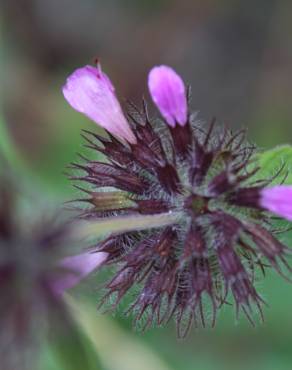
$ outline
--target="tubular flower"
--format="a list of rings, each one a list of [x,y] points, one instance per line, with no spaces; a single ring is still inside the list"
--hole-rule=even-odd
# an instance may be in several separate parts
[[[74,109],[82,113],[114,135],[127,141],[133,144],[137,141],[123,113],[120,105],[115,94],[115,90],[111,82],[105,73],[103,73],[100,66],[98,64],[97,68],[90,66],[86,66],[78,69],[68,77],[67,81],[63,88],[63,93],[65,98]]]
[[[148,79],[148,85],[151,96],[154,102],[166,121],[171,127],[175,127],[176,124],[183,126],[187,123],[187,102],[185,86],[180,76],[170,67],[162,65],[162,66],[155,67],[150,71]]]
[[[277,239],[266,221],[269,216],[263,209],[264,189],[255,185],[257,168],[250,170],[251,159],[255,149],[245,141],[245,131],[232,132],[224,128],[217,127],[214,120],[208,125],[203,125],[188,114],[187,121],[174,126],[161,108],[160,97],[172,97],[175,91],[172,79],[152,77],[154,73],[160,73],[162,68],[152,70],[149,77],[151,94],[158,97],[155,101],[161,111],[163,118],[160,122],[150,120],[145,101],[141,110],[132,105],[128,114],[136,140],[136,145],[118,142],[109,131],[109,140],[87,131],[83,134],[87,147],[94,152],[99,159],[102,154],[104,160],[90,160],[83,157],[82,162],[71,165],[77,172],[71,179],[83,182],[88,186],[76,186],[87,195],[78,201],[88,202],[89,207],[82,211],[81,216],[103,229],[107,225],[112,225],[112,230],[105,239],[96,245],[96,251],[108,253],[108,257],[104,265],[116,268],[113,277],[106,283],[100,305],[113,309],[123,302],[125,296],[133,300],[126,312],[134,316],[134,322],[144,329],[155,324],[166,324],[172,317],[176,322],[179,336],[184,337],[192,325],[196,326],[210,324],[214,327],[218,311],[227,304],[234,303],[237,318],[242,311],[253,325],[255,321],[254,312],[258,312],[261,318],[264,301],[255,288],[256,273],[265,271],[267,263],[284,276],[291,272],[285,257],[290,250]],[[181,108],[185,113],[184,100],[168,99],[168,110],[177,112]]]
[[[268,210],[288,220],[292,221],[292,186],[278,185],[280,186],[275,186],[270,188],[262,189],[260,196],[260,203],[263,208]]]

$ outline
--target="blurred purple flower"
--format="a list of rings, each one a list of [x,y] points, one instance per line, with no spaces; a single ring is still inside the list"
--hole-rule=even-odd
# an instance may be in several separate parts
[[[42,220],[37,219],[33,222],[34,213],[30,209],[29,218],[23,217],[17,184],[13,179],[1,173],[0,180],[0,329],[0,347],[1,369],[31,369],[31,362],[37,356],[31,356],[26,359],[26,353],[31,352],[36,355],[39,340],[47,329],[52,328],[56,321],[60,321],[58,328],[66,330],[72,324],[70,315],[67,309],[63,295],[66,290],[73,287],[100,265],[106,260],[107,254],[85,252],[71,256],[71,250],[79,242],[72,233],[72,224],[54,220],[44,216]],[[0,169],[2,173],[1,161]],[[8,172],[5,168],[4,173]]]
[[[65,98],[73,108],[89,117],[89,118],[112,134],[127,141],[132,144],[136,144],[136,139],[123,113],[120,105],[115,94],[115,90],[111,82],[105,73],[103,73],[100,66],[96,68],[88,65],[74,71],[67,79],[66,83],[63,87],[63,93]]]
[[[162,65],[152,68],[149,74],[148,81],[148,85],[151,96],[158,109],[166,121],[171,127],[175,127],[176,124],[183,126],[187,123],[187,102],[185,85],[180,76],[171,68],[167,66]]]
[[[57,293],[62,293],[78,284],[81,280],[87,276],[96,269],[104,262],[106,261],[108,254],[103,252],[97,253],[90,252],[87,252],[80,254],[66,257],[60,260],[59,266],[64,270],[63,275],[59,279],[54,282],[54,291]]]

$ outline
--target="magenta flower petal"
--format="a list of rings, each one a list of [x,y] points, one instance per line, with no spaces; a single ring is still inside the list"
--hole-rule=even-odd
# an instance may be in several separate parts
[[[99,125],[104,128],[112,134],[124,139],[132,144],[136,144],[136,139],[123,113],[120,105],[115,94],[115,90],[107,75],[103,73],[100,67],[96,68],[91,66],[85,66],[74,71],[67,79],[67,81],[62,90],[65,98],[74,109],[84,114]]]
[[[80,254],[63,258],[60,262],[59,266],[65,271],[58,280],[54,281],[54,291],[59,294],[64,292],[64,291],[73,287],[76,285],[84,278],[100,266],[107,258],[108,254],[103,252],[93,253],[88,252]]]
[[[187,123],[187,103],[185,86],[180,76],[171,68],[167,66],[162,65],[152,68],[148,77],[148,85],[151,96],[158,109],[166,121],[171,127],[175,127],[176,123],[177,123],[183,126]]]
[[[292,221],[292,186],[284,185],[279,185],[269,188],[264,188],[261,192],[260,205],[264,208],[280,216]]]

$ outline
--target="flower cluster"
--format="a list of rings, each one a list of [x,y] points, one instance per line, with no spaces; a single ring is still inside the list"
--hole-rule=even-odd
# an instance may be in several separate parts
[[[62,317],[61,321],[69,320],[63,298],[63,292],[77,284],[83,278],[100,265],[107,256],[105,253],[89,253],[88,251],[72,255],[72,244],[77,242],[71,237],[71,228],[68,223],[54,221],[48,217],[43,216],[43,220],[34,222],[30,214],[30,219],[23,217],[21,197],[15,181],[7,173],[7,168],[0,178],[0,288],[1,295],[0,306],[0,323],[1,327],[0,340],[0,346],[1,368],[6,369],[22,369],[31,368],[31,351],[36,348],[47,323],[54,319]],[[4,165],[1,161],[1,170]]]
[[[87,147],[95,151],[97,157],[103,156],[104,160],[90,160],[85,158],[72,166],[81,172],[72,178],[91,185],[82,190],[88,195],[82,200],[90,203],[91,207],[83,211],[82,216],[98,222],[120,222],[120,228],[113,229],[106,239],[98,243],[94,250],[108,254],[105,265],[116,267],[114,275],[105,285],[105,294],[100,303],[115,308],[126,295],[132,302],[127,310],[144,329],[156,323],[160,325],[174,318],[176,322],[179,336],[184,337],[191,326],[205,325],[207,320],[214,326],[217,313],[223,305],[234,303],[237,317],[241,310],[253,324],[253,310],[257,311],[262,318],[263,299],[255,288],[256,272],[264,270],[269,265],[288,279],[291,270],[286,260],[289,249],[274,236],[269,221],[271,213],[292,220],[292,186],[269,187],[269,181],[257,177],[258,168],[253,164],[254,147],[245,141],[245,131],[232,132],[226,128],[217,127],[214,119],[209,125],[202,124],[190,111],[188,90],[181,78],[174,70],[166,66],[154,67],[149,74],[148,84],[151,97],[163,118],[159,121],[150,119],[145,101],[141,109],[131,104],[126,116],[122,111],[111,82],[100,68],[86,66],[75,71],[68,79],[63,89],[64,96],[73,108],[85,114],[107,131],[108,137],[85,131],[84,136]]]

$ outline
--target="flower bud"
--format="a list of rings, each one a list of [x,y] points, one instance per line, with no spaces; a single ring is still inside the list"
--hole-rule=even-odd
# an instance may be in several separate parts
[[[136,139],[123,113],[120,105],[115,94],[115,90],[107,75],[103,73],[100,67],[85,66],[74,71],[67,79],[67,81],[62,90],[65,98],[74,109],[84,114],[92,120],[112,134],[133,144],[136,144]]]
[[[177,123],[181,126],[184,126],[187,122],[187,103],[185,87],[184,83],[179,75],[171,68],[167,66],[162,65],[152,68],[148,77],[148,86],[153,101],[166,121],[171,127],[175,127]]]

